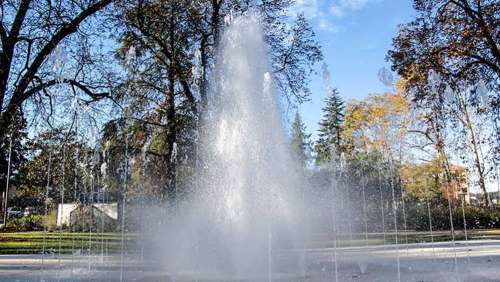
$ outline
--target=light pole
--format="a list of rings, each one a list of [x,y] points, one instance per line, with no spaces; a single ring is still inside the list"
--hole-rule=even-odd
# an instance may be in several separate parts
[[[7,225],[7,221],[8,215],[7,217],[8,203],[8,196],[9,192],[10,176],[11,161],[12,145],[12,134],[11,134],[9,142],[8,164],[7,171],[6,183],[6,187],[4,199],[4,203],[3,226],[6,227]]]

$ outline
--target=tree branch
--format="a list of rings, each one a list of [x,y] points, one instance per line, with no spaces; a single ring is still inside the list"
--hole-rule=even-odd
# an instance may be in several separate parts
[[[433,139],[429,136],[428,132],[427,132],[420,130],[409,130],[406,132],[411,133],[415,133],[425,136],[431,143],[435,143]]]
[[[175,71],[184,93],[186,97],[190,103],[191,110],[196,114],[197,113],[196,100],[194,96],[191,91],[189,83],[183,74],[181,66],[174,60],[174,67]],[[142,25],[137,25],[132,22],[131,25],[135,27],[140,32],[146,36],[151,38],[159,47],[162,53],[172,62],[172,55],[168,47],[164,41],[160,38],[156,36],[151,32],[149,32],[149,27],[145,27]],[[139,39],[151,50],[153,54],[155,54],[154,50],[150,45]],[[157,57],[161,60],[161,59],[158,55],[154,55]],[[165,65],[168,63],[162,60]],[[141,22],[140,19],[137,19],[138,22]]]
[[[28,90],[23,94],[28,97],[29,97],[45,89],[54,85],[63,83],[71,85],[78,88],[83,91],[86,95],[90,97],[94,100],[98,100],[100,99],[109,97],[109,93],[105,92],[98,93],[94,93],[89,86],[83,84],[75,80],[69,79],[64,79],[60,80],[51,80],[47,82],[38,85]]]
[[[6,44],[7,38],[8,37],[5,29],[2,22],[0,22],[0,41],[2,44],[2,49],[5,48]]]
[[[19,34],[26,15],[29,8],[29,3],[30,5],[31,0],[22,0],[20,4],[15,18],[10,31],[9,34],[9,41],[14,42],[15,42]]]
[[[80,24],[87,18],[110,4],[112,0],[102,0],[87,8],[87,9],[83,11],[70,22],[62,27],[41,50],[35,57],[32,63],[20,81],[15,90],[11,103],[18,105],[28,98],[30,97],[29,93],[33,94],[35,92],[25,92],[29,84],[32,80],[47,57],[61,41],[69,35],[76,32]]]

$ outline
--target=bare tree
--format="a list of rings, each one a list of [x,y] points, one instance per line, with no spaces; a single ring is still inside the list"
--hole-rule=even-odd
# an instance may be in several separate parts
[[[23,105],[28,101],[32,101],[36,105],[41,106],[46,105],[50,108],[53,104],[50,88],[59,84],[66,84],[76,91],[79,91],[88,97],[89,101],[96,100],[109,96],[102,81],[92,76],[87,66],[93,63],[89,56],[90,42],[86,41],[85,35],[92,27],[84,24],[87,20],[110,4],[113,0],[77,1],[42,1],[20,0],[18,1],[2,1],[0,8],[0,37],[1,41],[0,64],[0,140],[4,140],[11,126],[15,122],[15,114],[22,114]],[[50,61],[58,47],[64,44],[71,46],[74,57],[65,58],[71,60],[73,73],[60,76],[54,73]],[[79,45],[70,43],[78,39]]]

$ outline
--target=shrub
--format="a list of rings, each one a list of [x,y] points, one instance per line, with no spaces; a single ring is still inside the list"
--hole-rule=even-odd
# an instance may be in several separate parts
[[[7,228],[8,230],[17,231],[31,231],[42,230],[44,225],[44,216],[40,215],[29,215],[31,216],[27,216],[19,218],[11,218],[7,223]]]
[[[31,215],[20,218],[21,231],[31,231],[42,230],[45,221],[44,220],[44,216],[40,215]]]
[[[500,227],[499,216],[500,216],[500,212],[499,210],[474,207],[465,207],[463,213],[462,212],[461,208],[455,208],[453,212],[454,221],[454,225],[459,227],[463,227],[463,214],[465,214],[465,219],[468,229],[482,229]]]
[[[500,228],[500,210],[468,206],[464,207],[463,212],[461,206],[457,206],[452,209],[453,224],[455,229],[463,229],[464,225],[464,217],[467,225],[467,229],[475,229]],[[407,224],[409,229],[413,229],[419,231],[425,231],[429,230],[429,221],[427,208],[423,206],[411,206],[407,211]],[[431,212],[432,226],[433,230],[448,230],[451,228],[450,223],[450,217],[449,210],[447,205],[439,205],[431,208]]]
[[[8,230],[13,231],[21,231],[21,219],[23,218],[11,218],[7,221],[7,225],[6,226]]]

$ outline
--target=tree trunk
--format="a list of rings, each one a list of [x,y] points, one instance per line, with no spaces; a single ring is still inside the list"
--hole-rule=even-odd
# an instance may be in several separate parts
[[[199,112],[199,119],[201,122],[201,119],[204,115],[207,109],[208,105],[208,98],[207,93],[208,89],[207,76],[208,60],[207,47],[208,49],[207,43],[208,37],[204,36],[201,42],[200,47],[202,75],[202,76],[199,83],[199,88],[200,94],[201,106],[198,112]]]
[[[165,161],[167,165],[166,193],[162,195],[163,201],[167,197],[169,203],[174,204],[177,196],[176,185],[176,127],[175,112],[174,89],[174,82],[172,81],[169,85],[169,89],[167,95],[167,123],[168,121],[166,136],[167,153],[165,156]]]
[[[166,190],[161,194],[162,201],[168,201],[172,207],[175,203],[177,197],[176,180],[176,115],[175,102],[176,56],[175,27],[176,29],[175,17],[171,16],[169,24],[169,41],[170,53],[168,75],[168,89],[166,99],[166,112],[167,122],[166,139],[167,153],[165,156],[165,162],[167,167],[166,176]],[[172,12],[174,13],[175,7],[173,5]],[[175,1],[171,4],[175,5]]]
[[[213,35],[213,42],[215,52],[218,48],[220,33],[220,12],[223,0],[212,0],[212,8],[211,23],[211,27]]]
[[[479,145],[477,141],[473,123],[472,122],[468,110],[468,106],[464,96],[459,93],[457,93],[461,113],[462,112],[464,119],[459,119],[463,124],[463,125],[469,133],[469,144],[473,157],[474,166],[479,179],[479,184],[480,188],[484,195],[484,203],[486,207],[492,206],[491,200],[488,193],[486,189],[485,182],[484,169],[479,152]]]
[[[466,128],[468,129],[470,136],[470,146],[473,154],[474,160],[474,166],[478,175],[480,188],[484,195],[484,203],[486,207],[492,206],[491,200],[485,186],[485,181],[483,164],[481,163],[481,159],[479,154],[479,150],[473,125],[471,120],[465,103],[463,103],[464,114],[465,116]]]
[[[452,212],[452,203],[449,192],[449,188],[452,182],[452,175],[451,175],[449,162],[444,148],[444,142],[442,138],[439,126],[435,126],[436,131],[435,132],[437,141],[436,146],[441,164],[445,172],[445,194],[447,199],[448,205],[449,216],[450,226],[450,232],[453,240],[455,236],[453,219]]]
[[[484,177],[484,170],[481,163],[479,155],[476,141],[473,133],[471,133],[471,145],[473,149],[474,161],[476,170],[478,174],[479,180],[479,185],[485,197],[484,200],[487,207],[491,206],[491,200],[489,195],[486,189]]]

